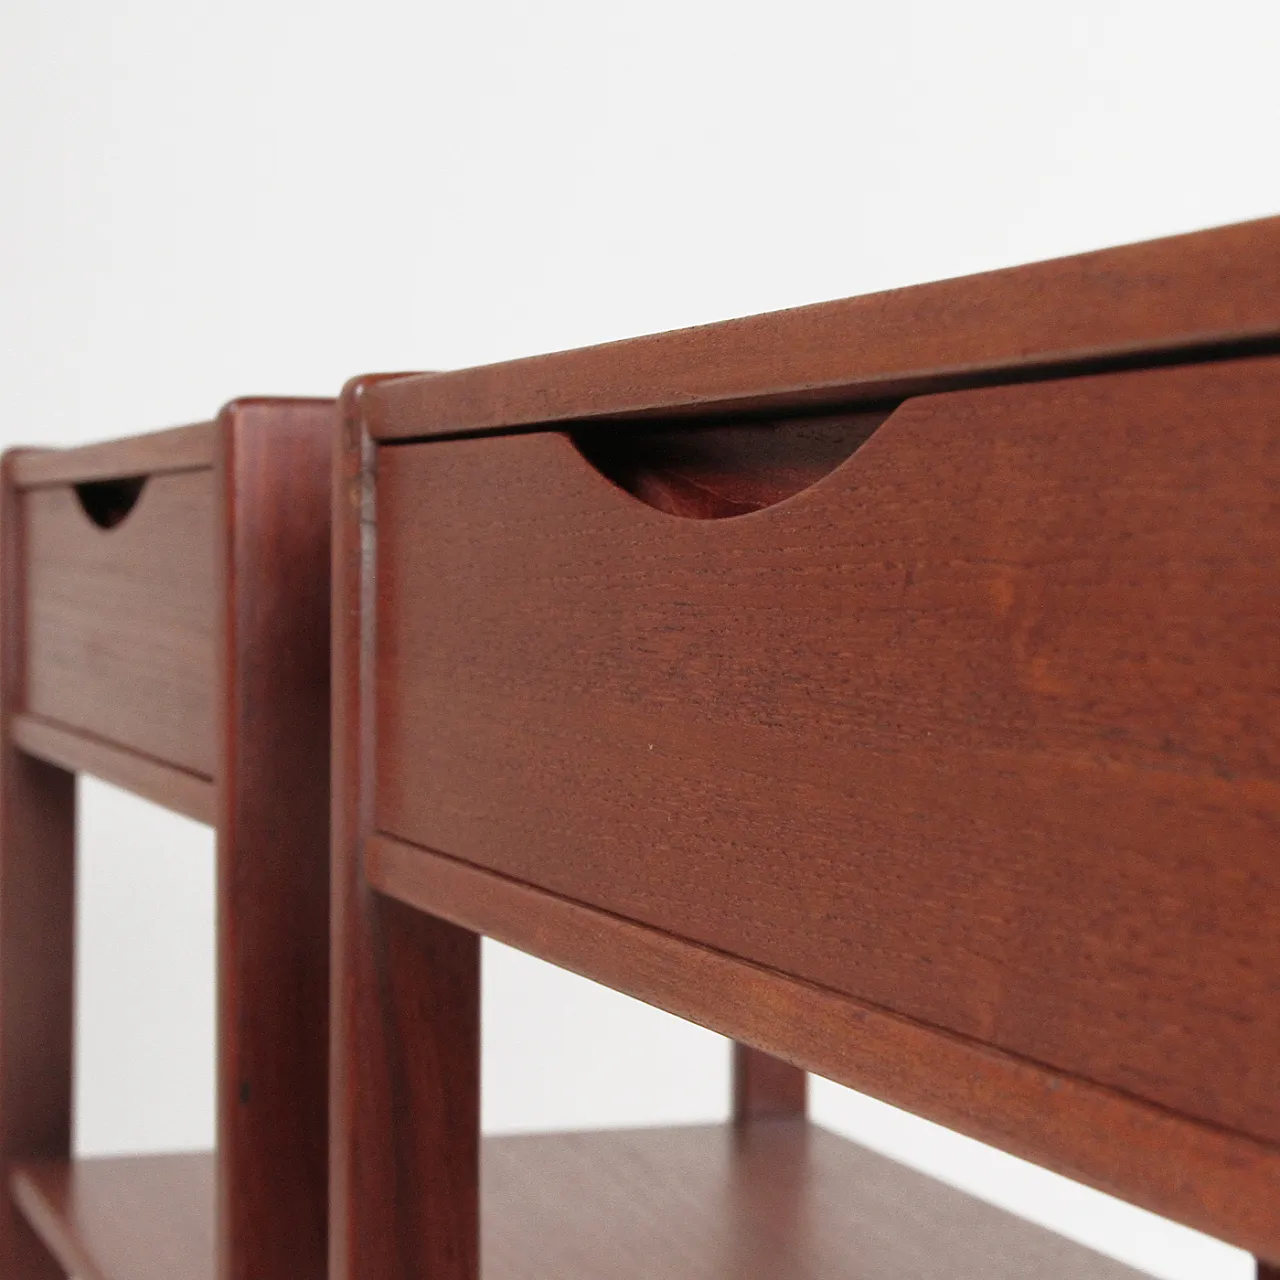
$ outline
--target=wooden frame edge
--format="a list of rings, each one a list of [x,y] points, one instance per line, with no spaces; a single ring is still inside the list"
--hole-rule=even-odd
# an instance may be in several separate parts
[[[153,475],[211,468],[215,463],[217,423],[206,422],[104,442],[61,449],[24,450],[14,456],[11,468],[13,486],[20,491],[36,488],[136,475]]]
[[[362,421],[363,399],[371,380],[357,377],[344,387],[339,404],[333,480],[331,675],[333,748],[331,766],[331,803],[330,1134],[328,1266],[331,1280],[353,1280],[354,1258],[361,1244],[354,1161],[349,1153],[357,1103],[346,1045],[358,1017],[347,982],[348,968],[356,963],[363,931],[361,883],[358,848],[372,820],[371,798],[363,768],[371,755],[370,660],[372,650],[373,526],[372,517],[375,453]]]
[[[363,841],[373,824],[373,670],[375,625],[376,451],[365,427],[364,397],[375,378],[357,378],[342,393],[334,476],[333,611],[333,713],[329,1274],[330,1280],[477,1280],[479,1270],[479,939],[474,932],[392,902],[372,892],[363,867]]]
[[[71,772],[86,773],[206,825],[212,825],[215,817],[215,788],[213,780],[27,713],[15,713],[10,726],[11,740],[24,753]]]
[[[364,415],[371,434],[380,443],[515,430],[555,430],[572,423],[807,412],[982,385],[1239,354],[1280,344],[1280,218],[1273,217],[705,325],[420,377],[399,377],[373,389]]]
[[[1264,1256],[1280,1256],[1280,1225],[1273,1208],[1280,1199],[1280,1149],[1158,1108],[1148,1103],[771,970],[377,832],[364,842],[365,873],[370,887],[390,898],[532,954],[828,1078]]]

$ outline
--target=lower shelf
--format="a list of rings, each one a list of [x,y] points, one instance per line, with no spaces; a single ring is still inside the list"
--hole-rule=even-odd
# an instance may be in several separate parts
[[[710,1126],[490,1138],[484,1146],[483,1280],[541,1280],[545,1277],[606,1280],[913,1280],[1139,1280],[1140,1273],[804,1121],[757,1121],[744,1127]]]
[[[681,1280],[1091,1280],[1138,1280],[1139,1273],[818,1128],[793,1121],[760,1121],[746,1127],[708,1126],[489,1138],[483,1146],[483,1280],[637,1280],[657,1276]],[[13,1192],[21,1208],[63,1267],[84,1280],[213,1280],[213,1156],[182,1155],[23,1165],[13,1175]]]
[[[11,1192],[24,1215],[63,1269],[79,1280],[214,1280],[214,1158],[209,1153],[91,1159],[71,1162],[40,1162],[18,1166],[11,1179]]]

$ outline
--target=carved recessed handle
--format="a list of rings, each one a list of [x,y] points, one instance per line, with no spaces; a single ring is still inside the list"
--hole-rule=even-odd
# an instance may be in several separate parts
[[[575,430],[570,437],[584,458],[609,480],[648,505],[667,514],[696,519],[726,518],[761,510],[799,493],[839,467],[872,436],[896,405],[830,415],[709,425],[663,423],[659,426],[612,424]]]
[[[137,504],[147,480],[148,476],[135,476],[84,482],[74,485],[77,498],[83,511],[94,524],[103,529],[114,529],[127,518]]]

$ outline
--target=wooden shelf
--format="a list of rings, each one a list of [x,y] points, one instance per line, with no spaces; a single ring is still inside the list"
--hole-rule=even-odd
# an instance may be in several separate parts
[[[819,1128],[796,1121],[757,1121],[740,1130],[719,1126],[490,1138],[483,1147],[484,1219],[483,1234],[484,1280],[651,1280],[1028,1280],[1137,1280],[1139,1273]]]
[[[797,1121],[758,1121],[744,1128],[706,1126],[489,1138],[483,1146],[483,1280],[643,1280],[656,1276],[678,1280],[1026,1280],[1138,1280],[1139,1273],[823,1130]],[[13,1176],[13,1192],[22,1210],[63,1267],[84,1280],[213,1280],[214,1163],[211,1155],[166,1155],[24,1165]]]
[[[79,1280],[214,1280],[214,1157],[209,1153],[91,1159],[72,1162],[38,1162],[17,1166],[10,1182],[18,1206],[62,1267]]]

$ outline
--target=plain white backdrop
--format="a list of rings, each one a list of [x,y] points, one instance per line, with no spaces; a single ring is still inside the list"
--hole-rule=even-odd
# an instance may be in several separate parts
[[[889,4],[671,0],[334,4],[319,0],[5,0],[0,9],[0,443],[71,443],[205,418],[238,393],[332,394],[357,371],[461,366],[884,288],[1264,215],[1280,210],[1280,3],[1030,2],[903,0]],[[86,1152],[204,1146],[212,1136],[212,853],[208,832],[96,783],[83,783],[77,1145]],[[506,1130],[718,1117],[726,1112],[727,1052],[718,1038],[492,945],[485,950],[485,1125]],[[1253,1274],[1244,1255],[832,1086],[816,1085],[818,1119],[1169,1280],[1240,1280]]]

